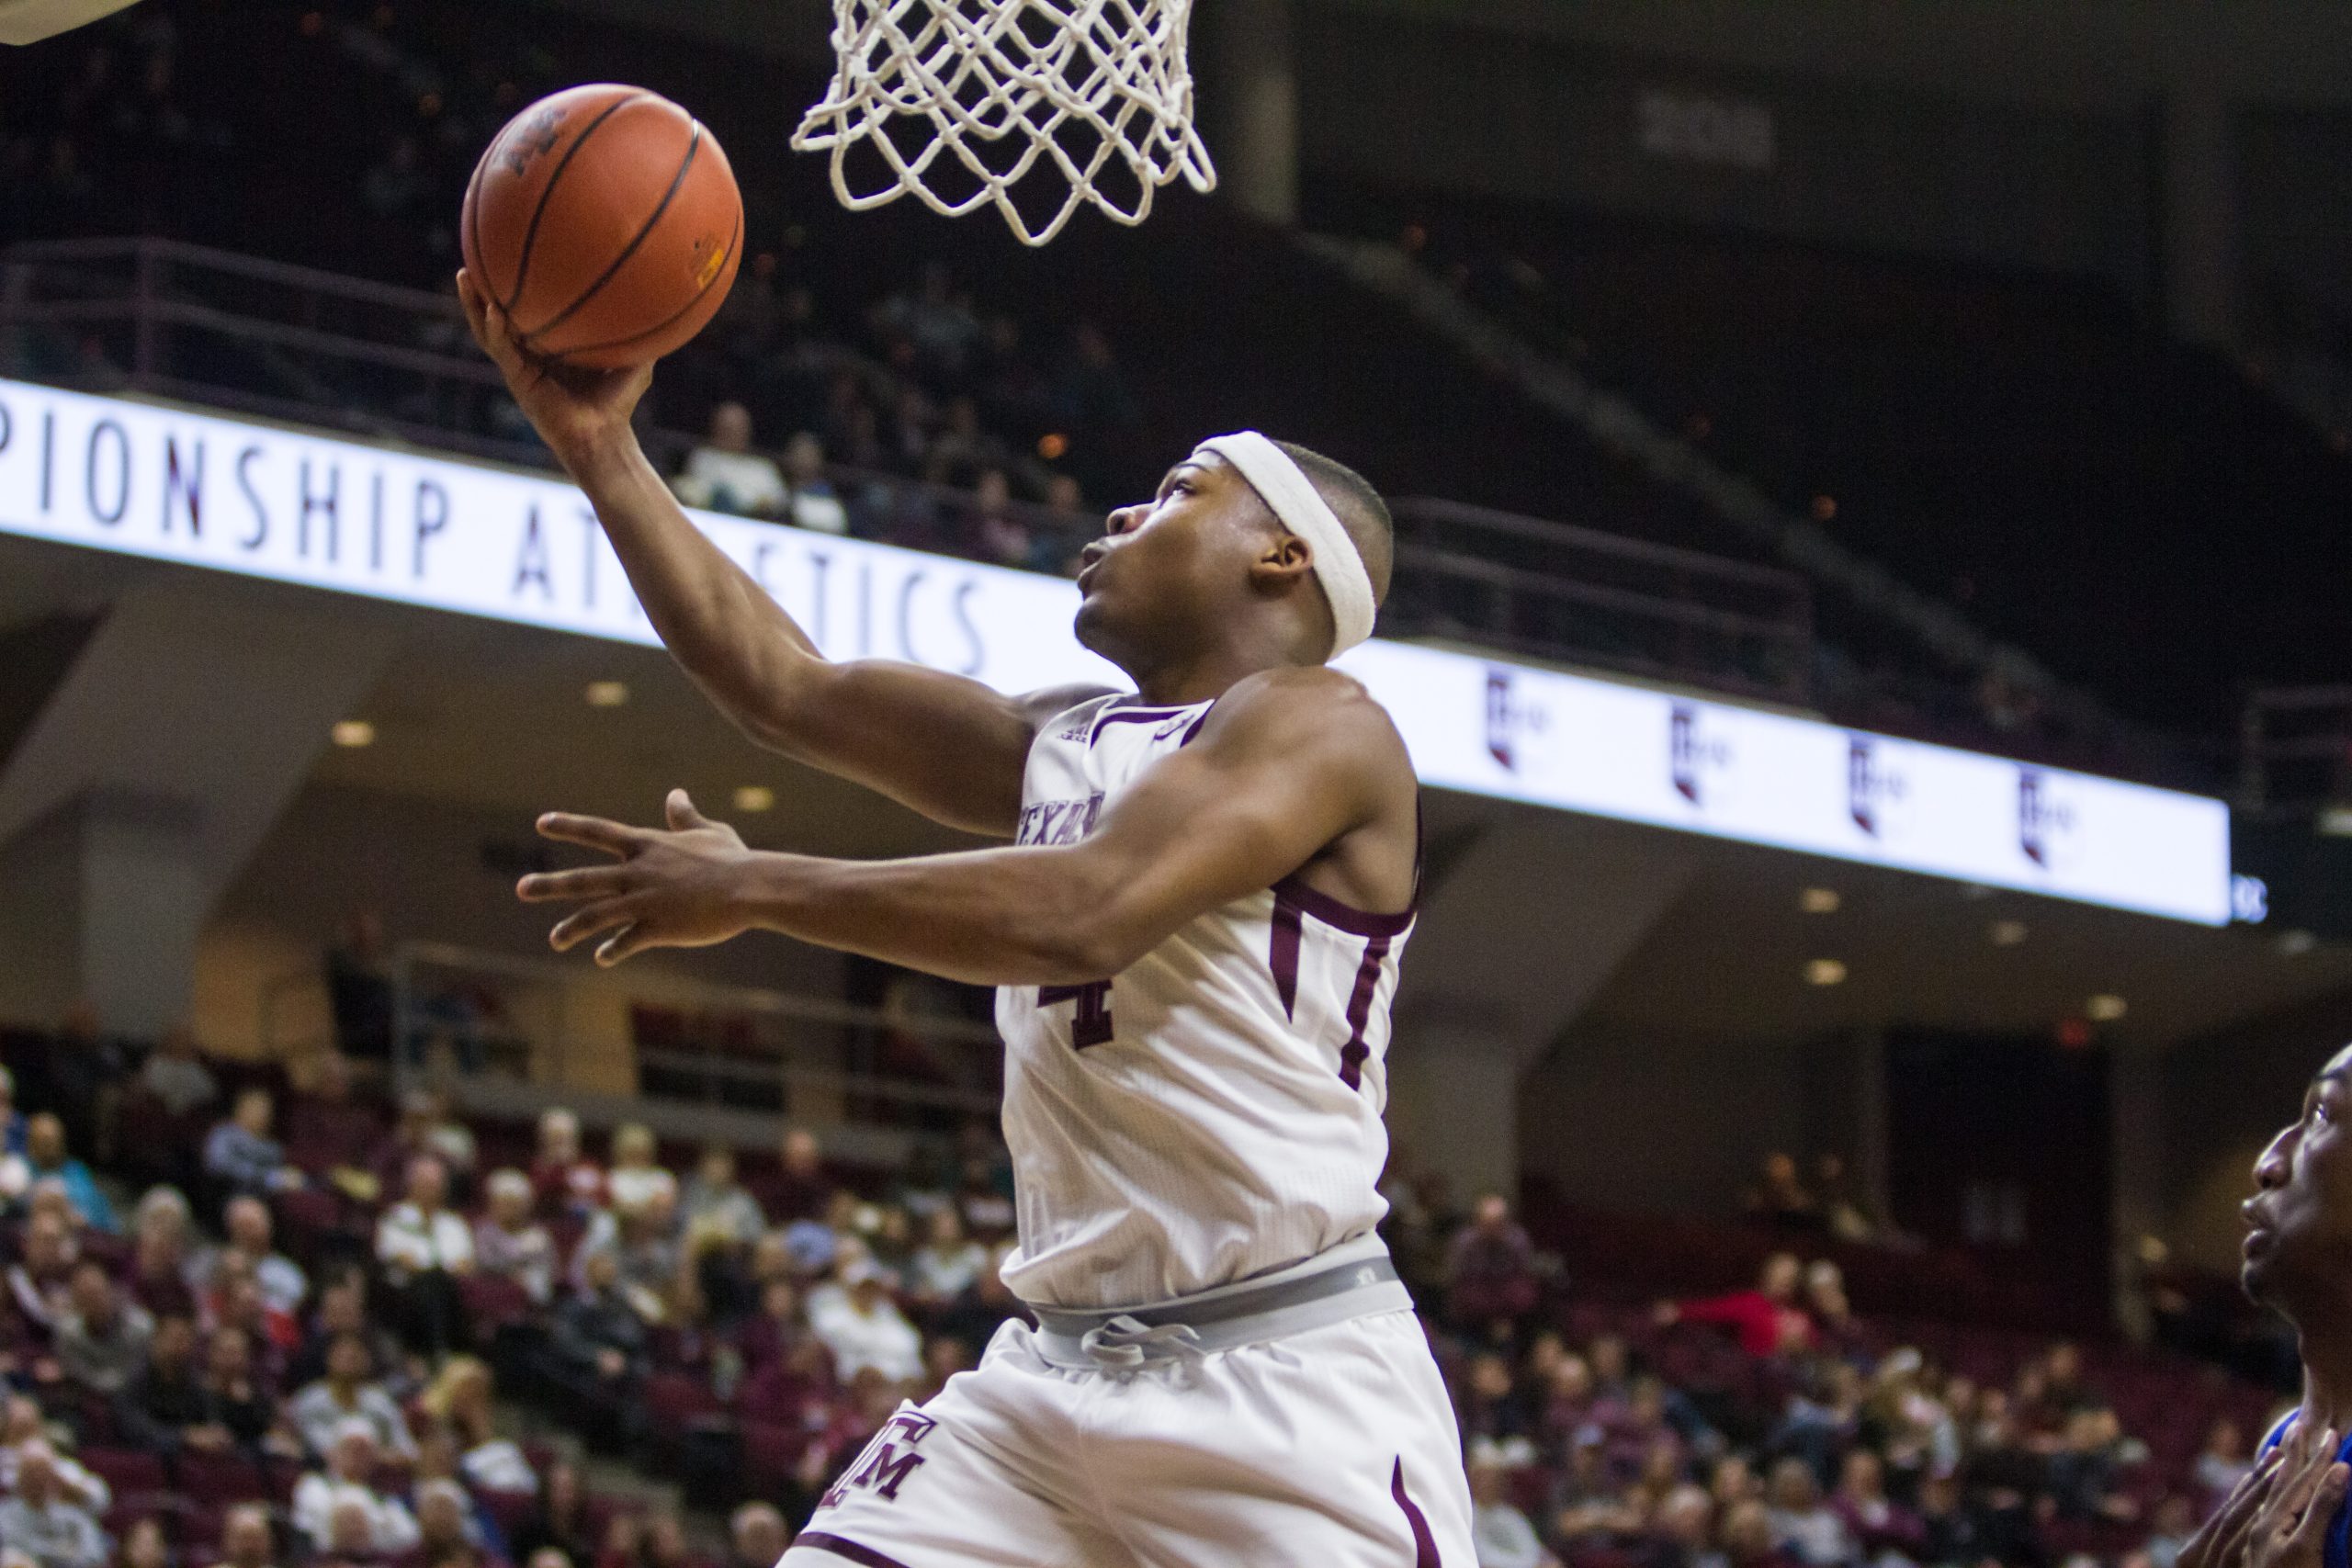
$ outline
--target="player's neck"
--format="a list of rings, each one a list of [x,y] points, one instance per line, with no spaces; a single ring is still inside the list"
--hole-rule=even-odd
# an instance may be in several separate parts
[[[1285,650],[1255,645],[1258,639],[1248,638],[1154,664],[1130,663],[1125,667],[1145,704],[1156,706],[1184,706],[1215,699],[1246,677],[1267,670],[1287,667],[1296,662]]]
[[[2301,1408],[2303,1419],[2314,1420],[2342,1431],[2352,1429],[2352,1322],[2335,1333],[2316,1332],[2306,1326],[2301,1332],[2301,1353],[2305,1373],[2305,1388]]]

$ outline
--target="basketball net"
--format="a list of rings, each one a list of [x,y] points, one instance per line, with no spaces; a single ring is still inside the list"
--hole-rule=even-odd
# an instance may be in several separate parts
[[[835,194],[852,210],[870,209],[910,192],[938,213],[956,218],[992,202],[1024,244],[1044,245],[1087,203],[1125,225],[1148,217],[1155,192],[1181,175],[1198,192],[1215,188],[1216,171],[1194,129],[1186,38],[1193,0],[834,0],[837,73],[824,99],[808,111],[791,143],[798,151],[830,151]],[[1042,161],[1069,186],[1051,218],[1035,224],[1014,205],[1011,188]],[[876,190],[854,190],[847,160],[863,147],[876,154],[890,177]]]

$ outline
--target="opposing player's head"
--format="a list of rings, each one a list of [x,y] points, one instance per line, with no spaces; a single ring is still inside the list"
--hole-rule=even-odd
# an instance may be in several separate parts
[[[1079,580],[1083,598],[1075,626],[1080,641],[1135,675],[1190,663],[1222,647],[1262,665],[1321,663],[1370,635],[1374,613],[1388,590],[1394,550],[1391,517],[1378,492],[1354,470],[1304,447],[1245,433],[1209,440],[1168,472],[1153,500],[1112,513],[1105,538],[1087,546]]]
[[[2305,1332],[2321,1323],[2338,1333],[2352,1312],[2352,1044],[2338,1051],[2314,1077],[2305,1092],[2300,1115],[2273,1139],[2255,1166],[2256,1193],[2242,1206],[2249,1232],[2244,1245],[2243,1284],[2253,1300],[2276,1308]]]

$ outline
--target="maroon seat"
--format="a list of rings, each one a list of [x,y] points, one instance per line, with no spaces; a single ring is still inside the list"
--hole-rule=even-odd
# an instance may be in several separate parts
[[[510,1540],[535,1517],[538,1504],[537,1493],[530,1492],[483,1490],[476,1494],[479,1502]]]
[[[721,1416],[725,1408],[706,1380],[678,1372],[657,1372],[646,1379],[640,1397],[656,1430],[670,1433],[683,1432],[689,1426]]]
[[[269,1501],[273,1493],[268,1480],[260,1465],[243,1454],[207,1452],[186,1448],[177,1454],[174,1466],[179,1490],[204,1506],[222,1506],[241,1502]]]
[[[761,1421],[744,1421],[741,1427],[744,1476],[753,1491],[763,1495],[794,1479],[809,1446],[809,1435],[800,1427]]]
[[[460,1295],[468,1314],[478,1329],[494,1330],[528,1322],[534,1312],[532,1301],[520,1283],[508,1277],[470,1273],[459,1281]]]
[[[170,1483],[162,1457],[141,1450],[102,1447],[85,1448],[78,1454],[79,1461],[107,1483],[118,1500],[142,1494],[162,1494]]]

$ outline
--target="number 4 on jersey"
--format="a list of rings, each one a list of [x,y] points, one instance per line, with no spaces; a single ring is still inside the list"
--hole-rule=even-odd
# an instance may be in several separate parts
[[[1041,1008],[1073,999],[1077,1003],[1072,1021],[1071,1041],[1073,1048],[1081,1050],[1111,1042],[1114,1031],[1108,1003],[1112,981],[1102,980],[1078,986],[1044,987],[1039,988],[1038,1004]]]

